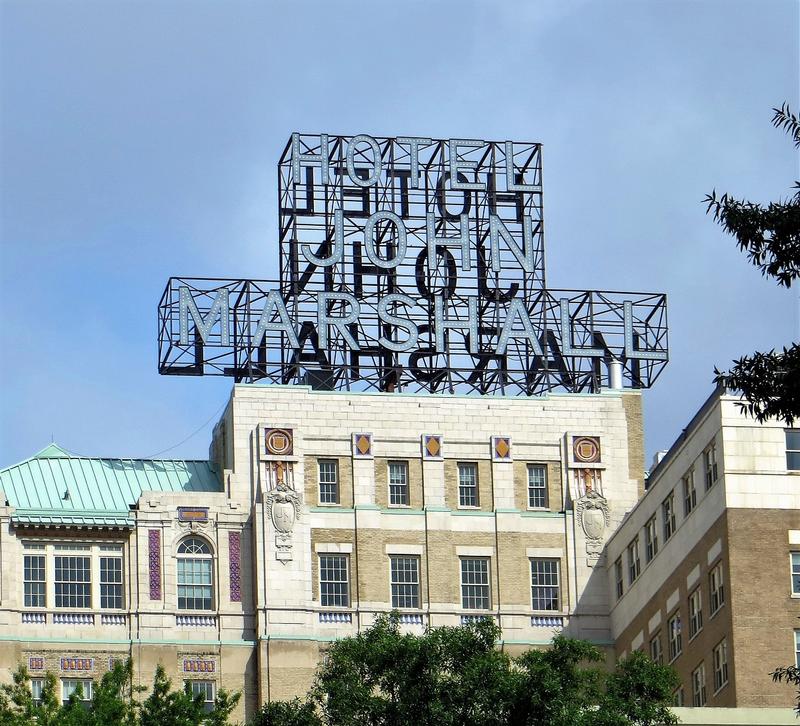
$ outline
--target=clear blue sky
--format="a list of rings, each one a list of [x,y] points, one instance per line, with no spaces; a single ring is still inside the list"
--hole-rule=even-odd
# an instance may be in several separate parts
[[[800,7],[796,0],[573,1],[257,2],[192,0],[148,2],[0,1],[0,189],[2,250],[0,254],[0,466],[8,466],[54,440],[77,453],[100,455],[205,457],[212,425],[175,447],[221,408],[231,386],[229,379],[159,377],[156,364],[156,305],[169,275],[270,278],[276,274],[276,162],[291,131],[531,140],[543,142],[548,283],[561,288],[664,291],[669,295],[671,363],[644,400],[648,456],[671,443],[710,390],[714,367],[752,349],[778,346],[798,337],[798,292],[781,290],[760,276],[705,214],[701,198],[713,188],[760,201],[785,196],[800,173],[790,139],[770,126],[771,108],[787,100],[798,110]]]

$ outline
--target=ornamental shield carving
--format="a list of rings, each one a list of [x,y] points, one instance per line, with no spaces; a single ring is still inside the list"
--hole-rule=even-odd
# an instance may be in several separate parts
[[[267,493],[265,500],[268,515],[275,529],[276,559],[283,562],[293,559],[292,549],[293,545],[292,538],[292,531],[299,514],[300,496],[298,492],[291,488],[280,479],[276,486]]]
[[[595,490],[589,489],[576,503],[576,515],[586,538],[586,550],[589,565],[593,566],[599,559],[602,551],[605,532],[610,523],[609,510],[607,500]]]

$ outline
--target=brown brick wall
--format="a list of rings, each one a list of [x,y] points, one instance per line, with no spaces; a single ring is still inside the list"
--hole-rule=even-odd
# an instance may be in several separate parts
[[[493,495],[491,462],[487,460],[461,459],[448,459],[444,461],[445,481],[445,494],[446,506],[454,510],[459,509],[458,466],[459,462],[477,463],[478,469],[478,509],[489,512],[493,510]]]
[[[420,459],[376,458],[374,462],[375,497],[376,504],[382,508],[388,508],[388,466],[390,461],[402,461],[406,462],[408,469],[409,505],[411,509],[421,510],[423,505],[422,490],[422,463]]]
[[[352,461],[350,457],[305,456],[305,477],[304,488],[306,506],[320,506],[319,498],[318,473],[318,463],[320,459],[327,460],[334,460],[338,462],[339,478],[339,494],[340,498],[339,505],[344,508],[353,508],[353,488]]]
[[[563,508],[562,503],[562,495],[561,466],[560,462],[534,460],[522,461],[516,460],[513,464],[515,507],[522,511],[528,510],[528,487],[527,468],[529,464],[540,464],[546,466],[548,498],[548,509],[552,511],[559,511]]]
[[[642,397],[639,393],[623,393],[622,398],[622,403],[628,427],[628,477],[639,482],[639,497],[643,496],[644,489],[645,454],[643,420]]]

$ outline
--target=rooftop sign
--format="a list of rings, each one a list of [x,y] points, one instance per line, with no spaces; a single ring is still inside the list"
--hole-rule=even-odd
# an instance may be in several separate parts
[[[541,144],[410,137],[331,136],[294,133],[278,163],[280,280],[170,279],[159,306],[159,371],[171,375],[227,375],[239,380],[310,384],[335,389],[536,394],[557,388],[576,392],[597,390],[607,383],[612,362],[619,362],[626,386],[649,387],[668,361],[665,295],[547,289],[544,259]]]

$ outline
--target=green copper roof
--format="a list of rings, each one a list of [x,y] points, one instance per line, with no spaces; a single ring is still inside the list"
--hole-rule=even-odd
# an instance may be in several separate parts
[[[132,526],[130,508],[146,491],[181,492],[222,492],[223,487],[208,461],[92,458],[74,455],[55,444],[51,444],[33,457],[13,466],[0,470],[0,491],[4,492],[8,504],[15,508],[13,519],[21,523],[45,525],[72,524],[90,526]]]

